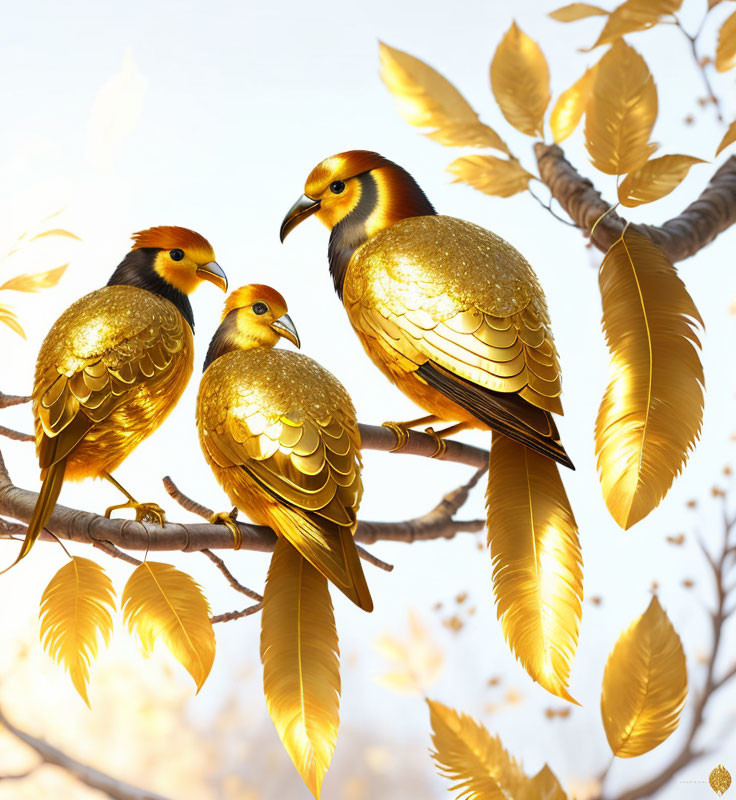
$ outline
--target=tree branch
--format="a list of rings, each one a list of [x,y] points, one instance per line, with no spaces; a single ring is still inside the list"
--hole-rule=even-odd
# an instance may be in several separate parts
[[[0,710],[0,723],[11,733],[35,751],[45,763],[60,767],[84,784],[91,788],[104,793],[114,800],[169,800],[164,796],[141,789],[114,778],[71,757],[59,749],[38,738],[32,736],[12,725]]]
[[[731,156],[716,172],[700,196],[677,216],[659,226],[635,224],[630,226],[659,245],[673,262],[681,261],[695,254],[736,222],[736,156]],[[540,176],[558,202],[574,222],[588,237],[593,224],[613,205],[604,200],[591,181],[583,176],[566,160],[563,150],[558,146],[539,142],[534,145]],[[627,221],[614,212],[610,212],[597,225],[590,241],[603,253],[619,238]]]
[[[22,396],[10,395],[0,392],[0,409],[29,402],[33,399],[29,396]]]
[[[53,540],[52,534],[62,539],[81,543],[103,545],[102,549],[162,551],[196,551],[234,548],[233,536],[225,526],[220,524],[195,524],[167,522],[165,527],[123,519],[109,519],[93,513],[57,505],[40,539]],[[450,495],[455,501],[444,499],[437,508],[417,519],[395,522],[359,522],[355,537],[357,542],[368,544],[381,540],[409,542],[451,537],[462,531],[477,531],[483,528],[483,520],[458,521],[451,518],[466,498],[470,488],[480,477],[482,471],[474,476],[467,488],[463,487]],[[12,483],[0,452],[0,514],[25,522],[31,518],[38,494],[18,487]],[[237,522],[243,538],[242,548],[266,552],[273,550],[277,536],[270,528]],[[473,446],[450,440],[443,460],[467,464],[485,469],[488,463],[488,452]],[[389,450],[395,443],[395,435],[387,428],[361,425],[364,449]],[[426,434],[411,432],[407,448],[402,453],[429,456],[436,450],[436,441]],[[209,511],[199,504],[192,504],[201,510]]]

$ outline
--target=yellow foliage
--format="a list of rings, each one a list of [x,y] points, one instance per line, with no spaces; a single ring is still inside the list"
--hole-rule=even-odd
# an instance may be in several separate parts
[[[702,159],[684,155],[667,155],[647,161],[642,167],[628,174],[618,188],[618,198],[622,205],[629,207],[633,207],[660,199],[675,189],[684,179],[693,165],[699,163],[705,163]]]
[[[456,176],[454,182],[463,182],[484,193],[502,197],[509,197],[527,189],[529,182],[535,177],[523,168],[516,159],[509,160],[487,155],[473,155],[459,158],[454,161],[447,167],[447,171]]]

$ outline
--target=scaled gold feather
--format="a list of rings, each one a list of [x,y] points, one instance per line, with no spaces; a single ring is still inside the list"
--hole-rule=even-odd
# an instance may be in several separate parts
[[[109,479],[125,493],[129,502],[109,508],[135,507],[138,520],[149,516],[163,522],[163,510],[151,503],[137,503],[110,475],[141,441],[157,429],[179,400],[191,374],[193,362],[193,316],[187,295],[205,279],[226,288],[226,279],[207,240],[188,229],[164,226],[137,233],[135,246],[117,268],[106,286],[85,296],[71,305],[53,325],[39,351],[32,395],[36,445],[43,483],[17,562],[27,554],[50,517],[64,481],[92,477]]]
[[[351,151],[327,158],[308,175],[304,196],[293,206],[282,223],[281,238],[312,213],[331,229],[328,257],[334,285],[366,353],[382,373],[429,414],[409,423],[386,423],[397,433],[397,450],[406,442],[408,428],[446,422],[452,427],[433,433],[438,441],[437,455],[443,454],[443,437],[468,427],[490,429],[516,443],[511,469],[491,467],[489,478],[489,528],[492,538],[503,542],[502,529],[512,530],[510,522],[499,526],[494,510],[497,496],[515,510],[513,532],[524,540],[523,555],[510,549],[500,557],[494,572],[497,597],[509,606],[504,610],[504,629],[515,652],[536,680],[563,696],[577,639],[582,592],[577,528],[554,461],[573,466],[560,441],[553,414],[562,413],[560,369],[544,295],[531,267],[517,250],[495,234],[469,222],[438,214],[410,174],[376,152]],[[506,557],[517,559],[516,568],[538,578],[537,595],[546,597],[545,604],[533,603],[532,591],[503,590]],[[535,539],[555,542],[546,558],[539,558],[533,546]],[[545,511],[535,528],[520,509]],[[528,459],[523,481],[517,469],[528,449],[541,456]],[[554,535],[544,529],[547,523],[556,529]],[[569,591],[560,588],[570,578]]]

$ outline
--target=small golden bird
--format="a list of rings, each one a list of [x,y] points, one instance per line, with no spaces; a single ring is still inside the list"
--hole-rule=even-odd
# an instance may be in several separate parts
[[[28,553],[52,513],[64,480],[105,477],[127,496],[127,502],[106,509],[106,517],[117,508],[135,508],[137,520],[152,519],[164,524],[164,511],[155,503],[139,503],[110,475],[143,439],[156,430],[180,399],[193,369],[193,315],[188,296],[202,281],[209,281],[226,291],[228,282],[206,238],[182,227],[160,226],[133,234],[134,245],[112,275],[107,285],[77,300],[55,322],[40,348],[32,396],[36,445],[43,483],[17,562]]]
[[[498,614],[507,640],[532,677],[554,693],[570,699],[566,687],[578,635],[581,614],[582,570],[577,527],[555,462],[574,468],[560,441],[553,413],[562,414],[560,369],[544,295],[532,268],[517,250],[495,234],[469,222],[438,214],[412,176],[398,165],[371,151],[349,151],[323,160],[308,176],[303,197],[289,210],[280,228],[281,241],[299,223],[314,213],[331,231],[328,258],[335,289],[363,346],[380,371],[429,414],[413,421],[384,423],[396,433],[395,451],[407,446],[409,428],[441,422],[451,423],[443,430],[426,429],[437,441],[436,457],[445,454],[444,437],[469,427],[493,430],[487,491],[488,533]]]
[[[215,475],[233,504],[257,524],[267,525],[287,541],[321,573],[362,609],[371,612],[373,605],[353,538],[362,491],[359,429],[351,399],[337,379],[315,361],[299,353],[272,349],[282,336],[298,347],[300,342],[283,297],[269,286],[249,285],[234,291],[227,299],[221,323],[210,344],[197,402],[197,421],[202,450]],[[228,514],[214,515],[227,524]]]

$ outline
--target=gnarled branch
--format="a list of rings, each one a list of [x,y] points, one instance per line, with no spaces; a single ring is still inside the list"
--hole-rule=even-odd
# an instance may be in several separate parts
[[[736,222],[736,156],[732,156],[718,169],[701,195],[678,215],[659,226],[636,224],[630,226],[659,245],[674,263],[692,256]],[[593,225],[614,204],[606,202],[590,180],[582,175],[569,163],[560,147],[539,142],[534,146],[540,177],[550,190],[553,196],[574,222],[589,236]],[[604,253],[619,238],[627,222],[615,212],[609,212],[597,225],[590,241]]]

